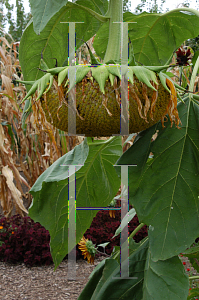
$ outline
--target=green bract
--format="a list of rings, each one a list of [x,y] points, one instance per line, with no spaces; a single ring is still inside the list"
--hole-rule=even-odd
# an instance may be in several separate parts
[[[45,75],[35,82],[27,94],[23,101],[32,95],[36,93],[34,104],[41,98],[41,106],[45,113],[46,119],[56,127],[63,131],[68,132],[68,105],[69,94],[75,86],[76,112],[77,116],[76,121],[76,130],[77,134],[84,134],[87,136],[109,136],[120,133],[120,96],[122,91],[121,82],[125,80],[128,85],[128,90],[126,90],[126,103],[129,104],[129,133],[139,132],[151,126],[161,119],[164,125],[164,116],[168,113],[170,118],[178,125],[179,120],[176,108],[177,100],[175,86],[179,88],[166,74],[160,71],[165,69],[169,66],[157,67],[159,73],[155,73],[155,67],[153,67],[153,71],[148,67],[141,66],[111,65],[98,65],[100,66],[82,65],[49,69],[45,71]]]
[[[97,66],[79,65],[75,66],[56,68],[45,70],[46,74],[35,82],[24,82],[24,83],[33,85],[29,91],[26,96],[23,100],[23,102],[29,97],[34,94],[36,90],[39,92],[39,97],[38,95],[37,100],[41,97],[44,92],[47,93],[52,86],[53,80],[52,81],[53,75],[58,75],[58,87],[62,84],[70,71],[70,73],[72,78],[68,92],[87,75],[89,71],[91,71],[93,78],[98,82],[101,92],[105,93],[104,89],[106,80],[111,77],[111,82],[113,86],[115,75],[121,79],[121,75],[124,75],[126,79],[130,81],[133,85],[133,74],[135,74],[138,79],[154,90],[157,90],[151,85],[150,80],[157,84],[155,72],[156,72],[156,68],[154,67],[152,72],[149,67],[140,67],[136,66],[132,67],[117,65],[105,65]],[[165,85],[165,81],[166,75],[162,73],[160,76],[161,84]],[[161,67],[161,70],[168,69],[168,65],[164,67]],[[159,67],[157,67],[157,71],[161,71]],[[171,91],[165,86],[168,91]]]

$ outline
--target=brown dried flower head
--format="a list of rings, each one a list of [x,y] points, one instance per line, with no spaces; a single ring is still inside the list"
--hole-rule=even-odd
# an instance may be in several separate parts
[[[177,59],[176,57],[177,63],[177,65],[181,66],[185,66],[189,65],[188,60],[192,59],[191,58],[191,54],[190,47],[187,51],[182,47],[181,47],[176,51]]]

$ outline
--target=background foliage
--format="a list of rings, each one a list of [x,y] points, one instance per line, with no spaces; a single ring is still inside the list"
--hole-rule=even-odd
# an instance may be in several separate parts
[[[1,0],[0,3],[0,8],[1,12],[0,19],[0,27],[2,27],[5,31],[6,27],[7,24],[8,28],[8,32],[12,37],[15,42],[20,41],[23,32],[26,26],[30,20],[32,16],[31,17],[31,13],[25,13],[23,1],[21,0],[16,0],[16,2],[15,7],[12,3],[11,5],[9,0]],[[16,10],[16,14],[15,16],[15,12]]]

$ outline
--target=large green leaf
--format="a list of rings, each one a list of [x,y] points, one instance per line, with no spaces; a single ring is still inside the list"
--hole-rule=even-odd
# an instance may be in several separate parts
[[[92,273],[88,282],[78,299],[79,300],[84,300],[88,299],[95,300],[107,300],[105,299],[117,300],[121,299],[126,300],[136,300],[140,299],[147,300],[157,299],[172,300],[186,300],[188,295],[189,281],[182,264],[178,256],[169,259],[164,261],[153,262],[150,255],[150,251],[148,239],[142,241],[136,245],[131,238],[129,245],[129,276],[136,279],[123,279],[111,278],[120,276],[120,267],[119,262],[111,257],[101,262]],[[128,265],[128,259],[125,262],[126,268]]]
[[[166,124],[166,128],[163,130],[160,122],[144,133],[125,154],[118,161],[119,164],[137,164],[137,168],[129,168],[129,202],[135,206],[139,221],[149,225],[149,235],[152,258],[154,261],[167,259],[184,251],[190,246],[199,235],[199,203],[198,199],[199,191],[199,139],[198,135],[199,121],[199,106],[197,101],[195,102],[186,97],[185,104],[181,103],[178,106],[179,115],[182,122],[181,129],[171,128],[169,120]],[[152,132],[154,134],[157,128],[159,131],[158,136],[154,142],[149,142]],[[146,163],[146,157],[151,151],[155,157]],[[137,153],[139,148],[141,153]]]
[[[34,29],[37,34],[41,34],[40,33],[52,17],[54,15],[65,5],[67,4],[68,0],[61,0],[57,1],[51,0],[41,0],[43,1],[37,0],[30,0],[31,12],[33,17]]]
[[[198,11],[185,8],[180,8],[163,14],[155,14],[144,12],[138,15],[135,15],[130,12],[124,13],[124,22],[138,22],[128,25],[129,30],[129,34],[133,47],[135,58],[138,62],[147,66],[165,65],[174,51],[186,40],[198,36],[199,32],[199,13]],[[108,24],[104,23],[96,35],[93,45],[96,51],[97,55],[103,59],[105,54],[108,41]],[[191,14],[186,14],[186,10],[192,12]]]
[[[147,256],[147,261],[146,261],[144,278],[143,293],[143,299],[146,300],[160,299],[165,300],[180,300],[184,299],[187,300],[189,284],[189,280],[187,275],[186,275],[184,267],[181,262],[178,256],[175,256],[167,260],[154,262],[151,258],[150,247]]]
[[[88,147],[86,138],[82,144],[77,146],[71,151],[60,158],[41,175],[33,186],[30,192],[33,196],[33,203],[29,209],[29,216],[36,222],[38,222],[49,231],[51,239],[50,241],[51,253],[56,269],[68,252],[70,252],[80,240],[85,232],[89,227],[97,212],[96,210],[77,210],[76,215],[77,224],[76,225],[76,240],[69,250],[68,247],[68,167],[59,165],[72,165],[85,164],[82,167],[78,166],[76,170],[76,207],[89,207],[108,206],[119,189],[120,185],[120,179],[117,175],[113,166],[117,159],[121,156],[122,152],[121,137],[115,137],[105,141],[99,141],[91,143]]]
[[[57,59],[58,67],[62,66],[66,59],[68,59],[68,24],[59,22],[85,22],[76,24],[76,46],[77,50],[82,44],[82,40],[87,41],[97,32],[101,25],[101,22],[94,17],[88,12],[79,7],[76,3],[69,3],[62,7],[49,21],[39,36],[34,31],[33,26],[33,22],[31,22],[24,32],[20,43],[19,54],[19,58],[24,78],[24,80],[33,81],[43,76],[43,72],[38,70],[38,68],[42,68],[41,51],[43,54],[44,62],[51,68],[55,67],[55,58]],[[99,13],[104,14],[108,7],[108,2],[104,0],[93,0],[88,2],[90,3],[90,8]],[[87,1],[82,0],[77,2],[83,6],[89,5]]]
[[[68,7],[74,9],[73,3],[71,3],[67,0],[61,0],[57,1],[51,0],[30,0],[31,10],[31,11],[33,18],[34,30],[36,34],[40,34],[40,33],[45,27],[52,17],[58,12],[68,3]],[[96,12],[96,17],[97,15],[100,20],[100,14],[105,15],[107,6],[107,0],[80,0],[75,2],[77,8],[77,4],[87,8],[87,11],[92,11]]]

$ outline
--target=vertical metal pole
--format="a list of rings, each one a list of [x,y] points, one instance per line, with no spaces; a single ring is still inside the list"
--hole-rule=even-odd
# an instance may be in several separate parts
[[[69,172],[68,176],[69,180],[68,185],[69,192],[68,197],[68,209],[69,213],[68,218],[68,280],[76,280],[76,195],[75,172],[75,165],[68,165],[68,172]],[[69,93],[68,98],[68,135],[76,135],[76,89],[75,85]],[[69,66],[76,66],[76,55],[75,50],[76,44],[75,27],[75,23],[84,23],[82,22],[69,22],[69,28],[68,51],[68,60]],[[69,68],[68,75],[69,83],[75,80],[76,82],[76,68]],[[75,247],[72,246],[75,245]],[[64,23],[66,22],[61,22]],[[83,278],[85,277],[80,277]]]
[[[121,278],[125,278],[129,277],[129,257],[128,238],[128,223],[123,229],[120,234],[120,251],[121,255],[120,266],[120,272]],[[129,207],[128,200],[128,165],[122,165],[121,168],[121,183],[122,181],[121,187],[127,192],[126,195],[124,194],[121,199],[121,222],[125,216],[128,212],[128,205]],[[128,264],[127,266],[123,263],[127,260],[128,260]]]
[[[68,166],[68,278],[67,278],[69,281],[82,279],[85,277],[76,277],[76,177],[75,173],[77,165],[66,165],[59,165],[61,166]],[[82,165],[78,165],[78,167],[80,166],[84,166]]]
[[[123,74],[126,73],[126,69],[128,68],[128,23],[137,23],[135,22],[119,22],[121,24],[121,103],[120,124],[120,132],[119,136],[122,135],[129,135],[129,96],[128,85],[128,81]],[[113,134],[113,136],[118,136],[118,134]],[[118,23],[118,22],[114,22],[114,23]]]
[[[128,228],[128,224],[121,230],[120,237],[120,277],[112,277],[113,279],[117,278],[124,279],[137,279],[137,277],[129,277],[129,243]],[[120,166],[121,168],[121,186],[123,189],[122,193],[123,195],[121,199],[121,222],[125,215],[128,213],[129,209],[129,195],[128,190],[129,192],[128,185],[128,167],[131,166],[137,166],[135,165],[115,165],[116,167]]]
[[[121,110],[120,123],[121,135],[129,135],[129,114],[128,85],[128,81],[123,75],[128,65],[128,23],[123,23],[122,21],[121,26],[121,32],[122,30],[121,38],[122,36],[121,45],[121,74],[122,78],[121,83]]]
[[[74,86],[68,95],[68,135],[76,135],[76,87]],[[68,41],[69,49],[69,55],[68,53],[69,59],[69,66],[75,66],[75,23],[73,22],[69,22],[69,43]],[[69,83],[76,79],[76,69],[74,68],[68,70],[68,75]]]
[[[123,74],[125,73],[128,66],[128,22],[121,22],[121,79],[122,77],[121,84],[121,104],[120,127],[120,135],[129,135],[129,100],[128,85],[128,81]],[[128,223],[121,232],[120,247],[120,271],[121,279],[138,279],[133,277],[129,277],[129,259],[128,236]],[[121,221],[128,212],[129,208],[128,195],[128,165],[121,165],[121,184],[127,191],[127,195],[121,199]]]
[[[68,225],[68,252],[68,263],[68,280],[76,280],[76,194],[75,173],[75,167],[74,165],[70,165],[68,170],[69,174],[69,187],[68,208],[69,212]],[[74,245],[75,243],[75,248],[71,245]],[[73,247],[72,251],[71,249]]]
[[[69,137],[70,135],[72,136],[76,135],[76,87],[74,86],[69,93],[68,98],[68,133]],[[83,22],[59,22],[62,23],[69,23],[69,27],[68,50],[68,62],[69,66],[75,66],[76,64],[76,43],[75,24],[78,23],[85,23]],[[76,68],[69,68],[68,73],[69,84],[74,81],[76,80]]]

